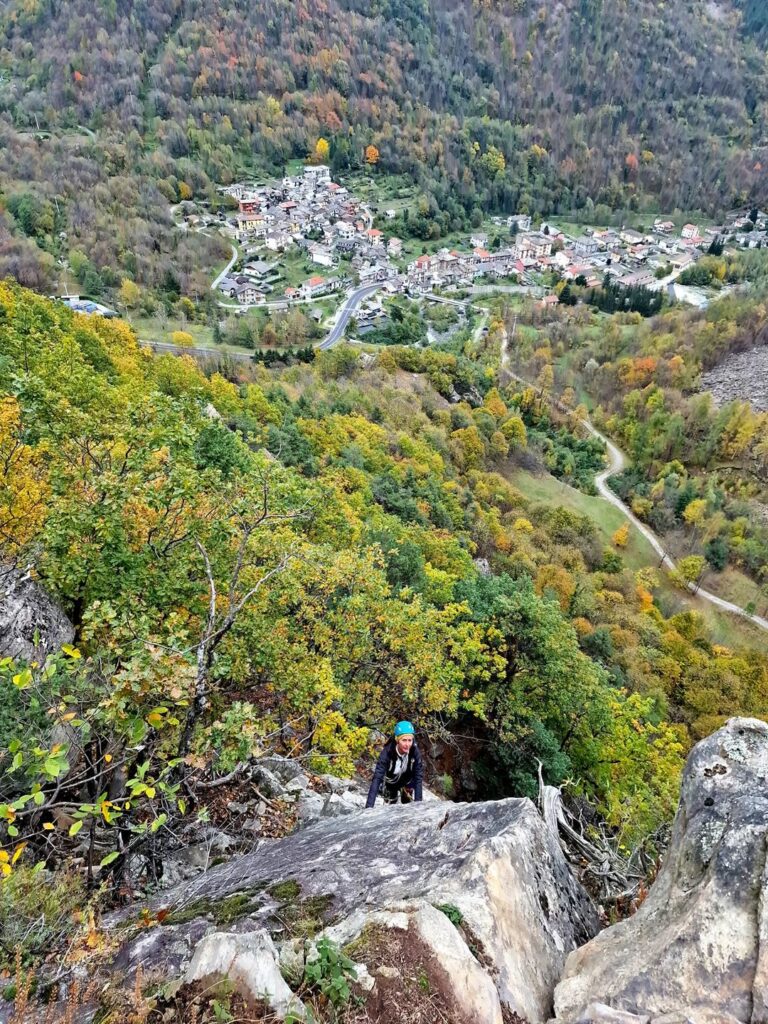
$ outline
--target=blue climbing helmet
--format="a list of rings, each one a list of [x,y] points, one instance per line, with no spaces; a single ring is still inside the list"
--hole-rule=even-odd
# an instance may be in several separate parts
[[[406,735],[415,736],[415,730],[413,725],[407,720],[404,720],[397,723],[394,730],[394,736],[396,739]]]

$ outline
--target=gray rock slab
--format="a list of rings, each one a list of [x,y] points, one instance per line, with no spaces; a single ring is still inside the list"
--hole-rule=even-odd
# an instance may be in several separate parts
[[[307,1016],[305,1008],[286,983],[281,973],[277,950],[269,934],[263,930],[244,934],[217,932],[206,936],[197,946],[184,979],[187,984],[210,978],[228,978],[240,992],[256,1000],[263,1000],[282,1019],[289,1013],[299,1020],[305,1020]]]
[[[472,804],[429,803],[387,806],[322,820],[281,840],[262,843],[257,852],[231,860],[195,880],[168,891],[154,906],[168,908],[220,900],[255,885],[294,879],[300,884],[302,897],[326,895],[332,898],[331,912],[342,918],[354,912],[378,911],[398,901],[424,900],[429,903],[456,905],[492,965],[499,999],[533,1024],[542,1024],[551,1014],[553,989],[563,970],[566,955],[597,932],[598,920],[590,899],[570,871],[560,849],[531,802],[522,798]]]
[[[644,903],[634,916],[606,930],[568,957],[563,979],[557,987],[555,1001],[558,1018],[569,1023],[580,1019],[591,1002],[598,1001],[627,1012],[655,1016],[684,1011],[697,1023],[735,1021],[764,1024],[766,996],[766,924],[763,892],[768,834],[768,724],[756,719],[736,718],[693,748],[683,775],[680,803],[666,860]]]
[[[57,651],[63,644],[71,643],[74,637],[74,628],[64,613],[54,601],[32,577],[31,573],[6,565],[0,565],[0,658],[9,657],[16,659],[43,661],[47,655]]]

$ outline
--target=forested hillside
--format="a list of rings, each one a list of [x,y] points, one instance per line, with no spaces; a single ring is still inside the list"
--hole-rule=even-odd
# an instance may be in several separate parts
[[[538,758],[553,783],[569,777],[626,840],[638,840],[668,818],[674,805],[678,775],[690,738],[705,735],[731,713],[764,711],[768,673],[765,653],[714,646],[700,617],[684,610],[666,619],[653,598],[661,581],[651,568],[631,572],[617,547],[604,547],[593,520],[560,506],[534,502],[507,481],[510,472],[534,442],[573,465],[599,467],[600,449],[552,423],[534,391],[500,393],[482,366],[461,356],[388,349],[375,370],[361,371],[350,348],[319,354],[313,364],[272,371],[253,368],[236,379],[204,374],[191,359],[142,352],[126,325],[81,317],[21,290],[0,288],[0,531],[4,560],[28,567],[75,623],[75,644],[39,663],[0,662],[0,810],[6,843],[25,840],[33,861],[59,850],[54,809],[64,800],[73,837],[84,822],[98,831],[101,852],[142,847],[151,821],[159,843],[174,841],[171,823],[190,809],[177,781],[221,774],[255,751],[278,750],[346,774],[367,748],[370,734],[407,712],[430,737],[457,728],[483,739],[474,767],[481,790],[492,795],[534,792]],[[51,740],[50,721],[69,723],[69,749],[82,750],[98,777],[85,787],[67,780],[65,748]],[[437,390],[466,386],[468,380],[485,395],[481,405],[448,404]],[[134,799],[123,807],[117,802],[127,786]]]
[[[603,209],[721,210],[735,204],[765,202],[768,80],[759,39],[760,5],[704,2],[570,0],[554,5],[528,0],[506,3],[441,0],[274,0],[250,5],[202,0],[113,0],[95,5],[83,1],[26,0],[5,5],[0,30],[3,185],[9,198],[27,191],[27,216],[6,215],[4,231],[30,237],[53,256],[60,256],[59,232],[93,272],[89,284],[110,287],[124,275],[155,288],[201,294],[193,265],[216,260],[213,240],[200,236],[182,243],[179,261],[168,224],[167,203],[191,194],[199,197],[250,169],[280,174],[288,160],[307,157],[320,137],[328,140],[334,173],[363,168],[365,147],[372,143],[380,153],[376,173],[403,172],[420,186],[420,232],[435,236],[467,225],[484,211],[549,213],[596,206]],[[51,280],[51,270],[20,237],[1,238],[4,268],[37,287]],[[37,128],[55,132],[51,138],[17,133]]]
[[[753,408],[747,400],[716,404],[711,393],[701,388],[701,373],[719,363],[728,352],[744,352],[765,344],[768,309],[764,254],[753,253],[750,290],[738,290],[717,299],[705,311],[677,306],[645,321],[635,313],[611,315],[564,312],[543,328],[519,331],[514,353],[518,369],[532,378],[548,372],[556,390],[572,402],[576,394],[589,397],[594,406],[594,418],[626,452],[632,465],[612,480],[612,486],[656,532],[666,538],[672,552],[686,560],[694,580],[706,575],[719,594],[731,569],[747,574],[736,593],[739,605],[766,610],[768,570],[768,414]],[[703,259],[696,268],[705,273],[709,262],[723,275],[740,260]]]

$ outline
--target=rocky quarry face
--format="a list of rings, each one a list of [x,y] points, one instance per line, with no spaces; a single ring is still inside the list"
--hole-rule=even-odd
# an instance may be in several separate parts
[[[746,351],[731,353],[718,365],[702,375],[701,382],[702,390],[711,391],[717,403],[721,405],[734,400],[748,400],[756,410],[763,411],[768,410],[768,346],[764,341],[763,345]]]
[[[735,719],[695,747],[687,763],[671,845],[661,870],[644,903],[632,917],[600,932],[597,911],[570,869],[557,838],[528,799],[456,804],[431,799],[419,805],[362,807],[364,796],[358,784],[333,780],[321,795],[296,763],[275,757],[256,764],[260,789],[274,798],[295,801],[300,829],[281,840],[255,840],[253,851],[188,878],[198,865],[175,871],[173,888],[159,892],[149,905],[115,914],[107,929],[126,936],[110,969],[111,984],[131,988],[138,976],[173,993],[226,978],[242,996],[269,1008],[269,1019],[308,1020],[308,1012],[296,990],[327,939],[356,963],[355,991],[371,1024],[399,1024],[404,1019],[452,1024],[757,1024],[768,1024],[768,724],[752,719]],[[429,993],[434,1015],[417,1016],[410,1000],[420,989]],[[135,928],[140,910],[152,927]],[[114,1020],[94,1014],[86,1020]]]

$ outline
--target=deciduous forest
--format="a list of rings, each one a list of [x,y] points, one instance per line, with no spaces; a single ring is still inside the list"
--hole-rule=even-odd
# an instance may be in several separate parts
[[[216,240],[199,233],[179,240],[171,230],[167,204],[191,196],[216,201],[215,186],[247,173],[280,175],[289,161],[306,157],[323,138],[335,176],[371,167],[365,152],[374,145],[378,174],[405,174],[419,186],[420,198],[411,231],[428,238],[466,227],[485,213],[581,213],[595,221],[644,209],[719,212],[732,206],[765,202],[768,82],[760,39],[764,18],[760,4],[660,4],[653,0],[570,0],[554,8],[537,0],[454,2],[450,0],[272,0],[256,5],[189,0],[82,2],[26,0],[7,4],[0,18],[0,135],[6,212],[0,229],[1,270],[36,288],[52,285],[56,257],[70,256],[80,285],[93,295],[118,286],[124,276],[160,294],[203,295],[202,270],[223,256]]]

